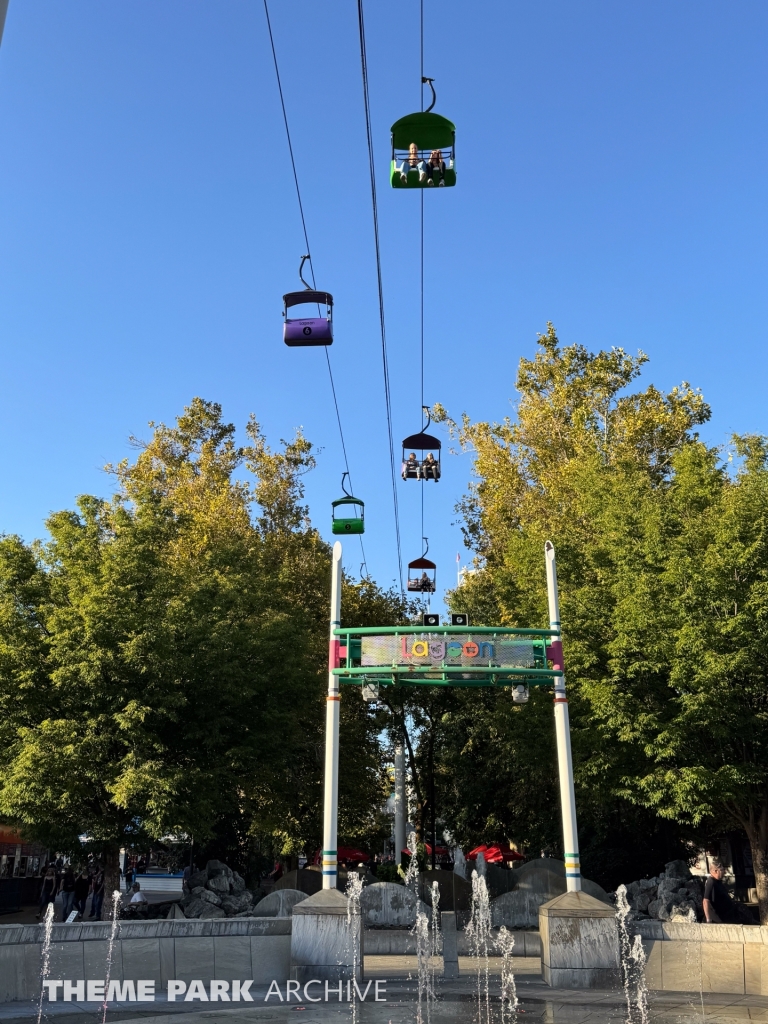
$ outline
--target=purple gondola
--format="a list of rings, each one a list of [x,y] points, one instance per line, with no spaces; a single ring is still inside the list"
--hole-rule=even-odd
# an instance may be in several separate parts
[[[291,292],[284,295],[284,327],[283,336],[285,344],[292,347],[303,346],[327,346],[333,344],[332,317],[333,298],[329,292],[308,289],[297,292]],[[289,308],[306,303],[326,306],[326,317],[309,317],[298,319],[289,319],[286,314]]]

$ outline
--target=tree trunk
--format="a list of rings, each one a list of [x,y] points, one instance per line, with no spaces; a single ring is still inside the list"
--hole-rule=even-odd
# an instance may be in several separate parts
[[[101,920],[112,920],[114,906],[114,891],[120,891],[120,867],[119,862],[120,852],[118,847],[110,847],[105,852],[105,875],[104,896],[101,913]]]
[[[750,820],[743,822],[750,845],[758,899],[760,920],[762,925],[768,925],[768,803],[764,803],[759,809],[757,815],[750,814]]]

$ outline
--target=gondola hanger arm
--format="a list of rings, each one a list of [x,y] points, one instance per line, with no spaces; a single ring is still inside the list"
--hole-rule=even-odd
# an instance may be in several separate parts
[[[345,471],[343,474],[341,482],[341,487],[343,491],[346,496],[351,498],[353,496],[347,489],[344,482],[349,475],[349,473]]]
[[[430,112],[435,105],[436,101],[436,94],[435,89],[433,83],[435,79],[427,77],[422,77],[422,84],[428,84],[431,90],[432,94],[432,101],[431,103],[424,112]]]
[[[300,279],[306,290],[313,290],[312,286],[306,282],[302,275],[303,268],[305,261],[310,260],[311,264],[311,256],[308,254],[301,256],[301,261],[299,271],[299,275]]]

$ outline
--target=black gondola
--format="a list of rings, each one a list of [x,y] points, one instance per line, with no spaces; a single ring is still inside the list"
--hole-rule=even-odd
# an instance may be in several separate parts
[[[408,563],[408,575],[407,588],[409,592],[436,593],[436,564],[425,557],[428,552],[428,538],[423,538],[426,546],[422,557]]]
[[[405,479],[430,480],[439,481],[441,474],[441,464],[440,459],[441,443],[438,438],[425,432],[431,421],[428,407],[424,406],[424,410],[427,414],[427,423],[423,431],[405,438],[403,442],[401,477]],[[416,456],[417,451],[421,454],[420,458]]]

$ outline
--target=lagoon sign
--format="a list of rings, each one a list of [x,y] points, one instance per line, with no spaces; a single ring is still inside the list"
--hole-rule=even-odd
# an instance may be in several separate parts
[[[526,668],[547,667],[544,641],[530,640],[515,640],[506,636],[461,634],[432,634],[425,632],[419,635],[370,635],[361,637],[361,667],[452,666],[483,666],[505,668]]]

